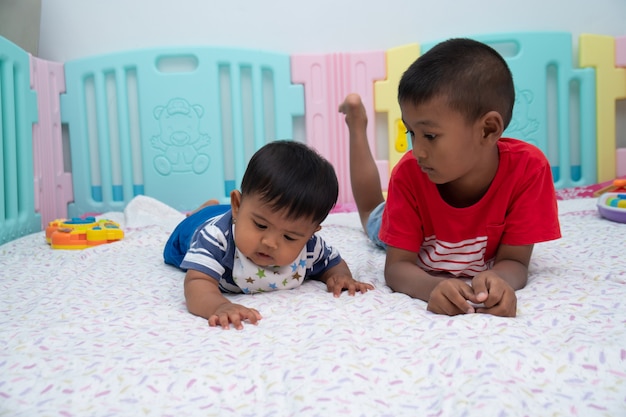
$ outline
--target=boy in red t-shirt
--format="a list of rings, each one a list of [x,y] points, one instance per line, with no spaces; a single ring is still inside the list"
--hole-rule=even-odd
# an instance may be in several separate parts
[[[349,128],[352,189],[363,227],[373,241],[386,248],[385,279],[391,289],[428,302],[428,310],[434,313],[452,315],[478,312],[510,317],[516,316],[517,304],[515,290],[523,288],[527,282],[529,264],[534,243],[561,238],[555,192],[549,163],[541,151],[527,142],[500,137],[511,120],[515,94],[511,73],[504,59],[488,45],[468,39],[451,39],[437,45],[414,62],[401,77],[398,98],[404,124],[411,136],[412,150],[406,153],[392,170],[386,202],[383,195],[377,169],[366,138],[367,116],[359,96],[351,93],[339,107]]]

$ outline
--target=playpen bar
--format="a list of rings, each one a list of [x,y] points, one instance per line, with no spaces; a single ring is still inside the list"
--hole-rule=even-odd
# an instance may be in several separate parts
[[[133,186],[132,163],[132,144],[131,140],[128,99],[128,93],[126,71],[122,68],[118,67],[115,72],[116,84],[116,90],[118,113],[119,139],[119,155],[121,166],[121,175],[123,200],[127,201],[134,195]]]
[[[274,121],[272,134],[277,138],[293,138],[294,133],[293,124],[293,116],[304,116],[304,86],[299,84],[295,85],[290,84],[292,79],[290,58],[286,56],[284,65],[278,65],[270,69],[266,69],[267,72],[271,73],[273,88]],[[300,96],[296,99],[296,95]],[[284,117],[288,115],[292,117]]]
[[[233,153],[234,158],[233,162],[235,177],[235,187],[239,186],[245,170],[246,153],[245,150],[245,141],[243,127],[242,107],[241,74],[241,65],[237,63],[230,66],[230,79],[232,119]]]
[[[96,157],[99,160],[103,203],[109,203],[113,201],[112,185],[111,154],[111,144],[109,132],[107,100],[105,77],[101,71],[94,74],[94,81],[96,108],[96,115],[98,147],[99,153]]]
[[[562,80],[562,72],[557,69],[557,101],[556,112],[557,122],[556,141],[557,166],[560,172],[559,179],[555,185],[556,187],[561,188],[565,185],[570,184],[572,180],[571,165],[571,144],[569,140],[572,130],[570,125],[569,110],[570,91],[568,85],[569,79]],[[550,159],[549,145],[547,146],[546,153]],[[550,161],[553,166],[554,161]],[[549,137],[547,142],[550,142]]]
[[[260,68],[261,80],[261,89],[263,93],[262,102],[262,110],[264,125],[263,135],[266,141],[271,140],[285,138],[293,139],[293,133],[283,136],[278,136],[276,132],[277,116],[279,112],[276,100],[277,90],[275,72],[275,68],[264,68]]]
[[[578,89],[578,105],[577,112],[579,117],[575,119],[578,130],[578,161],[580,168],[580,178],[576,180],[572,179],[572,183],[565,186],[575,186],[588,185],[596,182],[597,173],[596,164],[595,143],[590,147],[585,146],[585,140],[595,141],[595,127],[591,121],[590,115],[586,114],[590,108],[589,103],[595,103],[595,95],[593,90],[594,82],[592,77],[585,78],[581,75],[571,78],[577,83]],[[572,116],[576,115],[570,115],[570,121]]]
[[[8,201],[7,192],[4,184],[8,182],[7,179],[8,175],[5,162],[6,158],[5,153],[5,129],[4,114],[3,110],[4,106],[4,102],[3,98],[9,96],[4,91],[3,75],[5,66],[4,61],[0,58],[0,146],[0,171],[0,196],[4,204],[0,205],[0,220],[7,219],[6,210],[6,205]]]
[[[2,137],[0,137],[4,154],[2,160],[4,162],[3,171],[4,175],[3,184],[5,188],[3,194],[4,199],[3,214],[2,218],[7,219],[13,219],[17,217],[20,197],[18,193],[19,174],[17,157],[18,149],[17,139],[18,135],[16,124],[16,105],[17,100],[15,88],[15,77],[14,66],[9,64],[5,61],[0,61],[0,97],[3,99],[0,103],[0,117],[4,117],[0,121],[1,133]]]
[[[27,104],[25,101],[25,96],[21,94],[15,94],[16,100],[15,104],[16,108],[24,111],[16,111],[15,138],[26,138],[29,142],[24,140],[16,142],[17,158],[17,180],[16,185],[19,197],[18,204],[18,213],[21,218],[25,220],[28,216],[32,216],[32,211],[34,211],[34,190],[32,140],[32,122],[36,120],[28,120],[26,112]],[[29,69],[25,72],[19,71],[15,72],[16,86],[30,86],[29,80],[24,78],[26,73],[30,77]],[[33,201],[33,208],[27,203]],[[36,104],[33,100],[33,104],[36,112]],[[28,186],[24,186],[25,182],[28,182]],[[23,130],[28,128],[28,132]]]
[[[274,138],[265,138],[264,131],[265,122],[264,118],[263,87],[263,79],[262,68],[259,66],[253,66],[251,73],[252,102],[253,112],[254,138],[255,150],[263,146],[266,141],[276,139]]]

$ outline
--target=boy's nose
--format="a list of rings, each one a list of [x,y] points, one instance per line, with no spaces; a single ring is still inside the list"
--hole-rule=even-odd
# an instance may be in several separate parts
[[[421,141],[416,139],[417,140],[413,140],[412,145],[412,152],[413,154],[418,160],[425,159],[427,155],[426,156],[426,151],[425,146],[422,145]]]

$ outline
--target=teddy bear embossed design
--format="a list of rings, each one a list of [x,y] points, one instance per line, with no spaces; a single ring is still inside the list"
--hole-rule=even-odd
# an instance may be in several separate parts
[[[168,175],[174,172],[192,172],[199,175],[208,169],[210,162],[210,156],[201,150],[209,145],[210,140],[208,135],[200,131],[200,120],[204,113],[203,107],[197,104],[193,105],[183,98],[173,98],[165,106],[159,105],[154,108],[153,114],[159,125],[160,133],[151,138],[152,147],[159,152],[154,159],[154,166],[157,172],[163,175]]]

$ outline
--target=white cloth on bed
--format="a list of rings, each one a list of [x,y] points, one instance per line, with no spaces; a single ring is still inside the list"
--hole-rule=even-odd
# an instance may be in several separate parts
[[[391,291],[383,282],[384,252],[373,245],[361,231],[357,213],[332,214],[319,232],[344,256],[356,279],[372,283],[376,288],[368,293],[334,298],[319,281],[308,281],[293,290],[251,295],[232,295],[231,300],[257,309],[264,316],[257,326],[247,324],[242,331],[208,328],[206,321],[186,312],[182,290],[183,272],[162,263],[162,249],[169,232],[182,216],[171,208],[147,198],[136,198],[123,213],[106,213],[107,217],[120,216],[126,232],[122,241],[84,250],[68,251],[49,249],[42,232],[0,246],[0,416],[348,416],[626,416],[626,257],[623,250],[626,225],[600,219],[593,199],[559,202],[563,239],[535,245],[527,287],[518,291],[518,316],[512,319],[477,314],[449,317],[426,312],[425,303]]]

